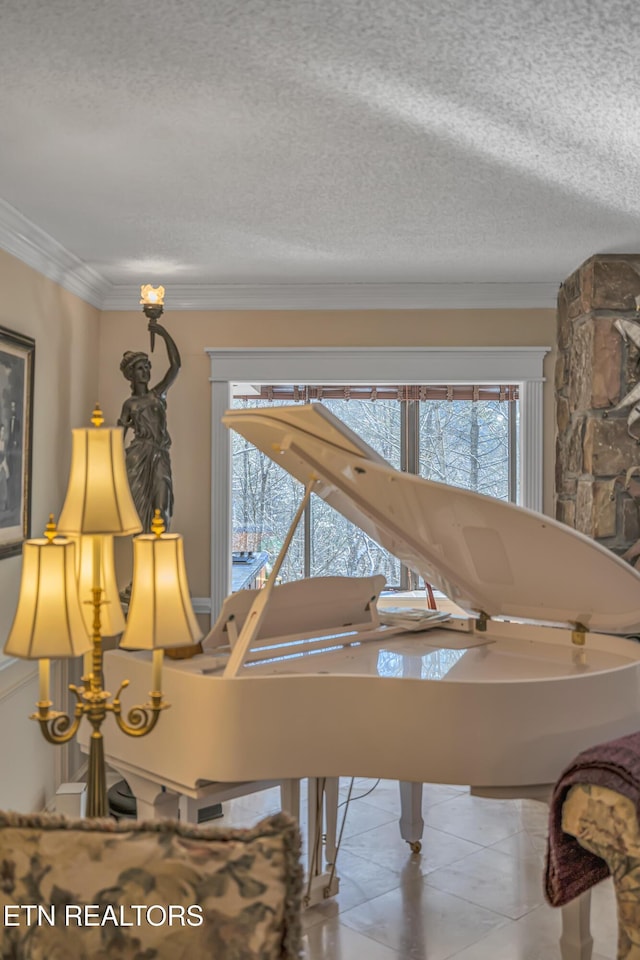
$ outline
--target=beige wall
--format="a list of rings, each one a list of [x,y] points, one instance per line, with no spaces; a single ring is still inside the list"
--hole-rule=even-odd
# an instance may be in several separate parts
[[[163,319],[179,346],[183,362],[181,374],[168,395],[169,429],[173,440],[172,457],[176,503],[172,529],[185,535],[186,556],[192,593],[203,598],[209,595],[210,465],[210,404],[209,361],[204,349],[219,347],[407,346],[555,346],[555,309],[448,311],[409,310],[360,311],[172,312],[169,308]],[[108,423],[114,423],[130,390],[118,367],[124,350],[149,350],[145,319],[140,312],[103,312],[100,322],[100,366],[99,395]],[[554,351],[545,361],[544,414],[544,511],[552,513],[554,442],[553,381]],[[153,360],[152,383],[159,379],[167,366],[163,343],[157,343]]]
[[[67,481],[71,441],[70,428],[87,422],[92,408],[98,369],[98,311],[6,253],[0,251],[0,325],[32,337],[36,340],[33,435],[32,534],[40,535],[50,512],[59,513]],[[41,808],[53,792],[57,748],[45,743],[36,723],[28,719],[38,697],[36,666],[24,661],[4,665],[0,660],[0,808],[26,811]],[[14,615],[22,560],[16,557],[0,560],[0,651],[3,646]]]
[[[209,595],[209,542],[210,406],[209,361],[204,349],[217,347],[410,346],[552,346],[555,342],[555,310],[511,311],[168,312],[165,319],[181,350],[184,368],[169,395],[169,425],[173,440],[173,462],[176,505],[173,528],[184,534],[192,592],[197,596]],[[146,322],[139,312],[99,312],[0,250],[0,324],[36,338],[32,530],[35,535],[44,527],[49,511],[59,512],[65,490],[70,454],[70,427],[86,424],[94,402],[101,401],[108,423],[115,423],[129,389],[118,368],[124,349],[148,349]],[[0,668],[0,807],[24,810],[41,808],[54,791],[57,749],[44,741],[35,723],[28,719],[38,695],[34,666],[21,661]],[[0,561],[0,638],[3,645],[15,610],[20,572],[20,557]],[[553,354],[547,358],[545,370],[545,509],[550,512],[553,493]],[[158,342],[153,364],[158,378],[166,369],[162,343]],[[128,574],[129,544],[120,544],[123,574]]]

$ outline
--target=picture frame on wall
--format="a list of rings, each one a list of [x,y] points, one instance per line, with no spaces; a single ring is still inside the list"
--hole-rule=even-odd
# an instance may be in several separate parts
[[[24,540],[30,535],[33,396],[35,357],[35,341],[31,338],[0,326],[0,559],[20,554]]]

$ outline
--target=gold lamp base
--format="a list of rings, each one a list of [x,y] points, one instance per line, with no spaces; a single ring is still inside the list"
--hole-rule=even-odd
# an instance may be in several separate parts
[[[108,815],[106,772],[104,753],[104,740],[101,728],[108,713],[112,713],[120,729],[129,736],[141,737],[151,732],[156,725],[161,711],[170,705],[164,701],[162,692],[150,693],[151,702],[131,708],[126,719],[122,717],[121,692],[129,684],[128,680],[123,681],[115,697],[111,700],[111,695],[102,688],[100,680],[102,673],[102,655],[100,638],[94,638],[94,668],[91,674],[83,678],[83,688],[70,684],[69,689],[77,697],[73,718],[62,712],[51,710],[52,703],[47,700],[37,702],[38,711],[30,717],[39,722],[42,733],[47,741],[54,744],[62,744],[70,741],[76,734],[83,717],[87,716],[93,728],[89,748],[87,812],[87,817],[103,817]]]

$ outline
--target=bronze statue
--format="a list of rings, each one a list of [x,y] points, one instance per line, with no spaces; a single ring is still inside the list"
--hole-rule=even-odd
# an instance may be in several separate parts
[[[124,402],[118,424],[124,428],[124,438],[131,427],[134,437],[125,452],[128,477],[133,499],[145,533],[151,532],[151,523],[156,509],[160,510],[167,531],[172,517],[174,499],[169,449],[172,442],[167,430],[166,409],[166,393],[177,377],[181,364],[178,348],[166,329],[153,320],[147,326],[153,338],[156,333],[164,340],[170,365],[163,378],[154,387],[149,387],[151,364],[148,354],[141,351],[128,351],[124,353],[119,369],[131,383],[131,396]]]

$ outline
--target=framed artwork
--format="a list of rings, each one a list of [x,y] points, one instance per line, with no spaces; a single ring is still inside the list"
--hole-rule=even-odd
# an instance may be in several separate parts
[[[0,559],[21,553],[23,540],[29,536],[30,530],[31,496],[31,468],[35,340],[0,327]]]

